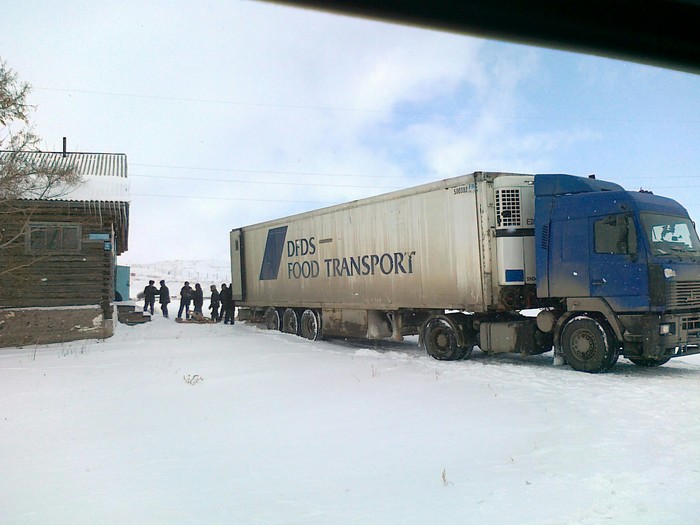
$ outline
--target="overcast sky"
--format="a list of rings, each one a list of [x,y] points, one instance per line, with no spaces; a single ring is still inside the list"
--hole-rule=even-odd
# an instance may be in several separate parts
[[[29,101],[37,106],[33,119],[46,151],[59,151],[66,135],[69,151],[126,153],[131,187],[130,248],[120,263],[145,263],[173,259],[228,259],[228,233],[232,228],[474,171],[593,174],[635,190],[641,187],[680,200],[697,222],[700,210],[700,76],[614,60],[443,33],[257,2],[33,1],[4,3],[0,20],[0,57],[34,88]]]

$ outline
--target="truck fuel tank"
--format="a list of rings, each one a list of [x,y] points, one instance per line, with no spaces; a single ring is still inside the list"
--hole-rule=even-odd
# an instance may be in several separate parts
[[[481,322],[479,328],[479,347],[486,353],[520,353],[524,355],[535,355],[549,351],[552,347],[552,336],[538,330],[535,319],[524,319],[507,321]]]

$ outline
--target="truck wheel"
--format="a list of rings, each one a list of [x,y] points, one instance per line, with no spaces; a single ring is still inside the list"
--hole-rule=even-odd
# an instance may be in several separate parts
[[[648,358],[644,358],[628,357],[629,360],[636,365],[644,367],[657,367],[662,365],[668,362],[671,358],[662,358],[656,359]]]
[[[587,316],[576,316],[565,324],[561,337],[561,344],[563,353],[566,360],[575,370],[595,373],[609,370],[616,363],[618,355],[618,344],[611,331],[594,319]]]
[[[321,326],[319,314],[312,309],[306,309],[302,314],[300,322],[300,335],[305,338],[314,341],[320,339],[321,335],[320,325]]]
[[[298,316],[295,310],[291,308],[286,308],[283,314],[282,321],[282,332],[289,333],[294,335],[298,335],[298,326],[299,328]]]
[[[272,330],[279,331],[281,325],[279,313],[277,309],[273,307],[269,307],[265,314],[265,323],[268,330]]]
[[[463,358],[469,349],[458,346],[456,334],[456,328],[446,318],[430,318],[423,327],[421,341],[428,354],[435,359],[440,360],[458,360]]]

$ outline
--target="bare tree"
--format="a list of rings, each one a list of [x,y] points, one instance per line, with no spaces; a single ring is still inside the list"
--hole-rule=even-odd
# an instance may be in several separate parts
[[[38,151],[39,138],[34,131],[29,117],[34,107],[27,104],[27,97],[31,89],[28,83],[20,81],[16,72],[6,66],[6,62],[0,59],[0,148],[4,153],[0,158],[0,204],[17,199],[42,199],[60,196],[70,190],[81,182],[81,176],[70,166],[56,166],[39,162],[35,156],[27,155],[27,152]]]
[[[16,72],[8,67],[5,61],[0,58],[0,254],[24,242],[25,227],[42,200],[59,197],[72,190],[83,181],[75,168],[67,164],[57,165],[41,161],[42,157],[31,153],[39,151],[38,145],[40,141],[32,126],[30,116],[35,108],[27,103],[27,97],[31,89],[28,83],[20,81]],[[0,276],[12,274],[19,278],[23,267],[33,264],[35,260],[19,264],[0,264]],[[5,228],[4,224],[19,224],[19,228]]]

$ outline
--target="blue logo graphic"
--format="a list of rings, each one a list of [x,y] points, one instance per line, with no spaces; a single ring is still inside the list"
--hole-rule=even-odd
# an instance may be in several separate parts
[[[287,230],[287,226],[270,229],[268,233],[264,255],[260,272],[259,280],[276,280],[278,277],[278,273],[284,248]]]

